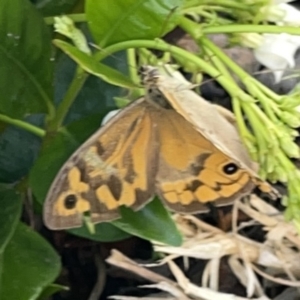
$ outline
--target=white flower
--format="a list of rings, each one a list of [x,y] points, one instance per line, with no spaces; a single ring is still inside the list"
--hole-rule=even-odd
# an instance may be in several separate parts
[[[296,8],[293,6],[289,4],[286,3],[288,2],[292,2],[290,1],[275,0],[270,2],[270,4],[261,8],[261,13],[265,15],[265,20],[272,22],[274,22],[278,25],[282,25],[293,26],[297,27],[300,26],[300,11]]]
[[[266,67],[273,71],[276,82],[280,81],[285,69],[295,67],[294,55],[300,45],[300,36],[292,35],[282,33],[280,34],[262,34],[263,39],[258,47],[256,47],[254,53],[257,60]],[[274,0],[268,5],[261,8],[261,13],[265,15],[265,20],[273,22],[280,26],[289,26],[300,27],[300,11],[287,3],[292,1],[282,0]]]
[[[263,34],[264,39],[263,40],[259,47],[254,50],[254,54],[257,60],[262,64],[271,70],[272,70],[275,78],[275,82],[279,82],[286,68],[293,68],[295,65],[294,56],[296,52],[300,45],[300,36],[295,36],[283,33],[281,34]]]
[[[278,8],[282,10],[284,13],[284,17],[276,22],[279,25],[286,25],[293,26],[297,27],[300,26],[300,11],[294,7],[290,5],[285,3],[280,3],[282,4],[278,4]]]

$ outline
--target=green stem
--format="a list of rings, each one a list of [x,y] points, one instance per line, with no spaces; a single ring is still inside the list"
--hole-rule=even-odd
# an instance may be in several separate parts
[[[88,76],[88,74],[84,72],[81,68],[78,67],[75,75],[64,98],[57,108],[57,112],[55,118],[49,122],[49,126],[48,127],[49,131],[57,131],[62,125],[63,121],[69,110],[71,106],[86,80]]]
[[[202,28],[202,34],[223,33],[272,33],[279,34],[283,32],[294,35],[300,35],[300,28],[298,27],[285,26],[269,25],[245,25],[233,24],[235,25],[214,26]]]
[[[287,175],[288,175],[295,170],[295,166],[289,158],[285,155],[283,151],[279,150],[277,154],[276,152],[276,157],[281,166],[285,171]]]
[[[241,136],[244,140],[247,139],[251,141],[253,144],[255,141],[255,140],[253,136],[250,132],[245,123],[240,103],[239,99],[233,98],[232,101],[233,108],[238,126],[239,131]]]
[[[228,0],[218,0],[217,2],[214,0],[201,0],[201,2],[197,0],[195,1],[187,1],[185,6],[184,9],[188,8],[189,7],[198,7],[199,5],[203,5],[212,6],[217,5],[221,7],[233,8],[238,9],[246,10],[249,9],[249,5],[245,4],[235,0],[234,1]]]
[[[243,114],[242,116],[241,106],[238,99],[235,96],[232,100],[233,109],[235,114],[237,123],[238,125],[238,129],[242,138],[245,140],[247,139],[251,141],[252,142],[254,142],[254,138],[252,134],[250,133],[245,124]],[[204,46],[203,49],[213,63],[219,71],[229,79],[230,79],[233,85],[236,84],[234,80],[228,70],[220,60],[218,56],[214,55],[210,49]],[[237,88],[239,88],[238,85]]]
[[[129,75],[131,79],[132,79],[135,84],[139,85],[140,83],[140,79],[137,72],[138,66],[137,68],[136,59],[136,54],[135,49],[131,48],[129,49],[127,49],[127,59],[129,71]]]
[[[232,81],[232,84],[236,84],[234,80],[228,70],[224,65],[222,61],[220,60],[218,56],[217,56],[207,47],[200,42],[200,45],[204,51],[207,55],[209,60],[212,61],[215,66],[220,72],[222,74]]]
[[[257,106],[256,105],[252,106],[248,103],[242,102],[242,107],[248,118],[255,135],[257,142],[258,147],[261,152],[260,157],[262,157],[266,154],[267,150],[267,147],[266,140],[268,140],[264,130],[264,126],[260,119],[257,118],[257,115],[253,108]]]
[[[254,85],[249,85],[248,89],[251,93],[255,97],[259,100],[262,105],[264,110],[269,118],[275,123],[273,124],[278,124],[279,122],[279,121],[274,112],[280,113],[278,108],[259,88]]]
[[[221,74],[218,70],[202,59],[187,51],[181,48],[174,46],[172,46],[160,40],[154,40],[156,41],[148,40],[133,40],[131,41],[127,41],[115,44],[104,49],[96,54],[95,55],[95,59],[100,60],[104,59],[106,56],[110,55],[115,52],[121,51],[130,48],[147,48],[170,52],[174,56],[179,56],[183,59],[187,60],[206,73],[213,77],[227,90],[234,96],[241,97],[241,90],[236,90],[236,84],[234,84],[227,78]]]
[[[76,97],[86,80],[88,76],[82,69],[78,67],[75,75],[64,98],[57,109],[56,115],[54,119],[50,121],[48,127],[50,131],[56,131],[62,124],[64,119]],[[166,51],[170,50],[170,45],[160,41],[137,40],[135,41],[129,41],[118,43],[101,50],[93,55],[96,61],[100,61],[116,52],[133,48],[152,48],[161,50]],[[174,52],[179,53],[178,55],[189,55],[189,57],[193,57],[195,55],[190,54],[186,51],[182,49],[175,47]],[[207,68],[208,67],[212,73],[216,74],[217,71],[212,68],[207,64]],[[201,65],[201,60],[197,62]]]
[[[202,46],[207,48],[215,55],[220,59],[236,74],[247,87],[251,84],[251,85],[255,85],[258,86],[261,91],[269,97],[278,102],[279,102],[281,97],[256,80],[230,59],[224,52],[206,37],[202,35],[200,39],[198,36],[198,40],[200,40]],[[185,29],[190,28],[191,26],[190,21],[186,22],[186,21],[187,20],[183,19],[181,24],[183,25]],[[195,31],[193,37],[197,38],[198,31]],[[300,35],[300,31],[299,29],[299,33]],[[191,31],[190,34],[192,34]]]
[[[274,100],[275,101],[280,102],[280,101],[282,97],[275,93],[271,90],[265,86],[265,85],[258,81],[253,78],[251,79],[253,79],[256,86],[259,87],[260,90],[268,97]]]
[[[218,56],[234,73],[240,77],[242,81],[251,76],[241,68],[228,57],[222,50],[206,37],[204,36],[203,35],[200,39],[201,44],[210,49],[214,55]]]
[[[197,7],[196,11],[194,8],[184,9],[181,11],[182,15],[195,14],[199,15],[198,16],[206,19],[206,23],[207,25],[212,24],[217,21],[219,25],[222,24],[228,25],[232,22],[227,19],[223,18],[219,15],[216,13],[222,13],[222,12],[226,14],[229,10],[223,7],[214,7],[210,6],[210,7],[203,6],[201,7]],[[211,12],[209,11],[213,11],[213,13]]]
[[[238,76],[239,76],[242,81],[246,86],[248,90],[255,89],[263,97],[258,99],[262,101],[266,101],[265,106],[269,105],[277,111],[277,106],[272,103],[265,95],[270,96],[273,100],[278,101],[280,100],[280,97],[265,86],[256,80],[230,59],[227,55],[212,42],[207,38],[203,36],[200,40],[202,45],[206,47],[220,59]],[[259,88],[258,90],[256,86]],[[262,91],[263,93],[259,92]]]
[[[298,214],[299,208],[300,190],[299,183],[299,179],[297,176],[297,172],[298,170],[294,168],[294,170],[290,170],[290,171],[288,174],[288,187],[289,195],[293,195],[295,197],[289,197],[288,199],[289,203],[289,207],[292,201],[290,200],[294,199],[294,201],[293,203],[297,204],[297,208],[296,206],[297,211],[297,215],[299,218],[299,212]]]
[[[252,111],[256,113],[254,114],[262,121],[261,128],[262,131],[265,131],[265,129],[270,130],[274,130],[275,128],[275,126],[266,115],[260,108],[257,104],[253,103],[245,103],[245,107],[246,105],[250,107],[251,107]],[[271,138],[268,138],[268,134],[267,133],[266,140],[268,140]]]
[[[20,128],[32,133],[36,135],[37,136],[41,137],[41,138],[45,136],[45,130],[42,129],[36,126],[24,121],[16,119],[11,118],[5,115],[0,114],[0,121],[2,121],[11,125],[13,125]]]
[[[138,68],[136,60],[136,52],[134,48],[131,48],[127,50],[127,59],[129,71],[129,75],[132,80],[136,85],[136,86],[140,86],[141,84],[141,80],[139,75],[138,74]],[[138,98],[144,95],[144,89],[140,88],[135,88],[131,90],[131,98],[134,99]]]

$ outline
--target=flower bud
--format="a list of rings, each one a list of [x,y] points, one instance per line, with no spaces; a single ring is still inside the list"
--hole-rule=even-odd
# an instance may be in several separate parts
[[[286,111],[282,111],[280,115],[281,120],[287,124],[289,126],[293,128],[297,128],[300,127],[300,117],[297,112],[293,113]]]
[[[274,172],[276,175],[278,181],[285,183],[288,181],[288,176],[285,170],[280,166],[278,162],[277,162],[276,166],[275,164]]]
[[[280,146],[285,153],[287,155],[292,158],[300,158],[300,155],[299,146],[295,144],[292,140],[290,136],[286,135],[283,135],[283,136],[279,138]]]
[[[300,96],[298,95],[292,94],[294,95],[290,95],[282,96],[280,100],[280,107],[288,109],[293,108],[295,108],[299,106],[300,104]]]
[[[54,17],[55,24],[54,22],[55,31],[60,33],[61,34],[66,36],[71,39],[77,48],[83,52],[89,54],[91,54],[91,50],[89,48],[85,37],[83,33],[77,28],[75,26],[71,18],[70,18],[66,16],[62,16],[60,17]]]

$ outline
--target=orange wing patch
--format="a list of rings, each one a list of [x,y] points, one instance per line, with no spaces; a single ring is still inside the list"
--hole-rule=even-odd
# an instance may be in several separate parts
[[[118,207],[124,205],[136,210],[145,205],[152,197],[154,193],[154,180],[157,168],[157,149],[156,137],[157,131],[153,129],[152,122],[148,112],[148,104],[143,101],[137,101],[120,113],[120,119],[116,118],[111,122],[102,128],[76,151],[62,168],[53,184],[52,190],[46,201],[44,213],[45,222],[48,227],[55,229],[80,226],[82,222],[82,213],[89,212],[92,222],[109,221],[120,217]]]
[[[213,144],[208,141],[202,136],[182,117],[173,110],[160,110],[160,114],[154,114],[160,116],[156,118],[159,128],[160,151],[159,152],[159,168],[156,180],[156,184],[157,192],[169,208],[178,212],[194,212],[207,210],[204,204],[215,200],[217,205],[226,204],[230,203],[240,195],[250,191],[254,185],[251,177],[247,171],[239,168],[232,160],[215,148]]]

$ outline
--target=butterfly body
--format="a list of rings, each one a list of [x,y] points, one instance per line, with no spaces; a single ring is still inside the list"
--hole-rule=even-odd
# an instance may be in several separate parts
[[[82,214],[89,212],[93,223],[113,220],[120,217],[119,207],[123,205],[138,210],[151,200],[156,193],[171,210],[186,213],[194,213],[204,210],[207,202],[215,202],[219,205],[227,204],[252,190],[257,179],[255,168],[245,149],[242,145],[235,127],[213,106],[186,88],[181,88],[177,82],[149,73],[148,74],[153,80],[148,88],[148,95],[128,105],[86,141],[68,160],[62,167],[51,186],[47,196],[44,208],[44,217],[46,225],[53,229],[62,229],[82,226]]]

